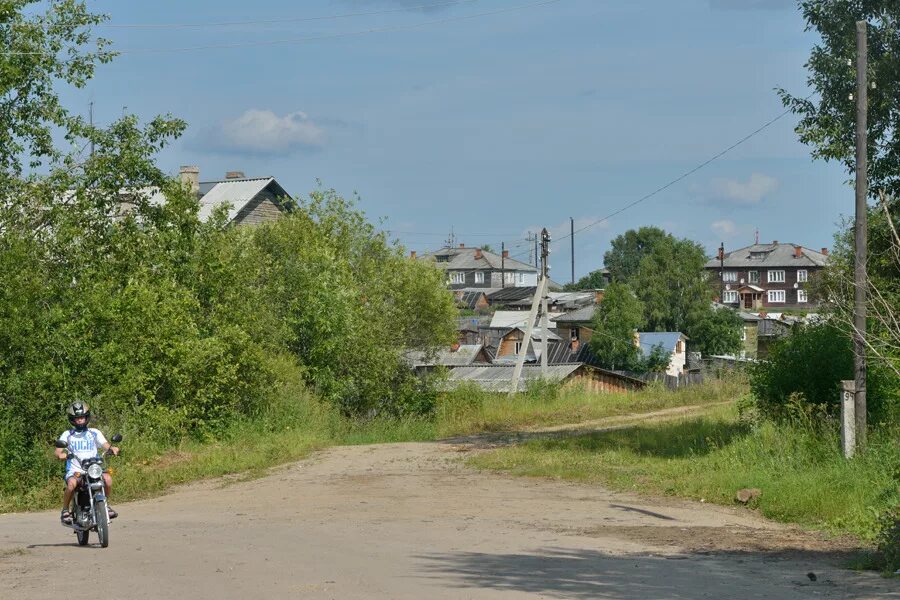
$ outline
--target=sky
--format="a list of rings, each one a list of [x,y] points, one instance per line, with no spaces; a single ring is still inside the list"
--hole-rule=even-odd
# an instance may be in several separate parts
[[[64,102],[84,115],[93,101],[95,123],[110,122],[127,111],[145,120],[166,112],[188,121],[188,132],[159,155],[159,165],[174,176],[180,165],[199,165],[201,180],[222,179],[226,171],[241,170],[248,176],[273,176],[293,195],[303,196],[320,186],[359,197],[359,208],[408,249],[421,253],[441,248],[453,231],[456,244],[505,246],[513,256],[530,261],[528,233],[546,227],[552,232],[551,277],[563,283],[571,277],[570,218],[575,220],[575,277],[600,267],[611,239],[631,228],[653,225],[703,244],[711,256],[722,242],[728,251],[760,241],[789,242],[816,249],[831,246],[842,217],[853,213],[854,195],[840,166],[811,160],[809,148],[797,142],[795,115],[786,115],[728,153],[649,198],[605,220],[610,215],[688,173],[784,112],[775,88],[807,96],[805,62],[816,39],[791,0],[306,0],[297,3],[284,0],[158,0],[151,2],[93,1],[90,7],[111,17],[98,31],[122,53],[81,90],[65,90]],[[130,25],[169,25],[139,29]]]

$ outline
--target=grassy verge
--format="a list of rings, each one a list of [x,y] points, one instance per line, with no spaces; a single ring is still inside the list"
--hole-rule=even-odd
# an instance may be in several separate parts
[[[840,456],[838,434],[818,429],[742,422],[735,406],[716,407],[704,416],[640,425],[626,429],[527,442],[519,446],[497,450],[471,459],[475,466],[521,475],[547,477],[586,482],[598,482],[617,489],[701,499],[722,504],[733,504],[736,491],[742,488],[760,488],[763,495],[754,503],[767,518],[855,535],[871,541],[877,533],[877,515],[900,500],[896,474],[900,465],[900,437],[896,430],[881,431],[870,436],[868,452],[848,462]]]
[[[350,420],[318,402],[299,384],[284,391],[282,401],[255,419],[237,422],[214,439],[173,441],[148,439],[125,432],[123,457],[111,459],[114,475],[114,502],[152,497],[177,484],[238,473],[253,477],[276,465],[301,459],[313,451],[335,445],[433,440],[454,435],[568,423],[693,404],[709,404],[735,399],[746,390],[741,381],[716,381],[703,386],[673,392],[653,387],[634,394],[593,394],[577,389],[562,389],[551,386],[535,388],[511,400],[506,394],[487,394],[476,389],[462,389],[439,398],[434,417],[428,418]],[[0,494],[0,512],[44,509],[54,507],[61,501],[61,466],[51,459],[51,451],[48,447],[45,482],[19,494]]]

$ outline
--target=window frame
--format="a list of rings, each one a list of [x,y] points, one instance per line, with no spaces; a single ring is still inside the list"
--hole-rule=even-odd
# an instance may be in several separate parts
[[[773,304],[782,304],[786,303],[786,290],[767,290],[767,299],[768,303]],[[773,296],[778,297],[780,294],[780,299],[773,299]]]
[[[461,271],[450,271],[450,281],[451,285],[460,284],[465,284],[465,272]]]
[[[757,270],[751,270],[749,271],[748,272],[748,283],[758,283],[760,282],[759,271]]]
[[[797,282],[799,283],[803,283],[808,282],[808,270],[806,269],[797,269]],[[802,274],[802,279],[801,276],[801,272]]]
[[[503,284],[515,284],[515,272],[511,271],[504,271],[503,274]]]
[[[728,283],[738,283],[738,271],[722,271],[722,281]]]
[[[768,269],[767,272],[767,283],[785,283],[786,279],[785,278],[786,274],[784,269]],[[777,274],[780,274],[780,279],[777,277],[772,277]]]
[[[739,295],[737,290],[725,290],[722,294],[722,303],[724,304],[739,303],[740,301]],[[729,300],[728,298],[732,298],[733,296],[733,300]]]
[[[807,291],[803,289],[797,289],[797,300],[798,304],[803,302],[804,304],[809,302],[808,295]]]
[[[474,280],[476,284],[483,284],[485,280],[485,275],[483,271],[476,271],[474,275]]]

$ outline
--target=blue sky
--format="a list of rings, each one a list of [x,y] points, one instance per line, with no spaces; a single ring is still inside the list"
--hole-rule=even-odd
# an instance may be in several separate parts
[[[307,194],[320,181],[346,195],[359,192],[362,209],[408,247],[421,252],[441,247],[452,227],[460,243],[498,247],[502,241],[527,260],[526,232],[545,226],[562,238],[573,216],[577,227],[596,221],[685,173],[778,115],[783,110],[773,88],[781,87],[806,96],[804,63],[814,42],[792,0],[565,0],[503,12],[496,11],[537,4],[538,0],[355,0],[159,1],[136,3],[95,0],[90,6],[111,16],[110,24],[191,24],[273,19],[276,23],[219,27],[98,30],[125,54],[100,69],[86,89],[66,92],[66,101],[77,110],[94,100],[96,121],[110,121],[126,110],[144,119],[168,112],[189,122],[188,133],[160,156],[161,167],[174,174],[180,164],[198,164],[203,180],[221,178],[228,169],[275,177],[293,194]],[[624,213],[575,235],[576,276],[600,266],[610,239],[630,228],[652,224],[703,243],[711,254],[721,241],[731,249],[752,243],[757,229],[762,241],[788,241],[814,248],[829,247],[841,215],[852,213],[853,192],[839,166],[813,162],[792,131],[797,119],[790,114],[714,163]],[[569,280],[569,240],[555,244],[551,260],[555,280]],[[363,12],[381,13],[337,19],[295,20]],[[183,47],[253,44],[239,47],[171,51]],[[321,38],[275,45],[272,41]]]

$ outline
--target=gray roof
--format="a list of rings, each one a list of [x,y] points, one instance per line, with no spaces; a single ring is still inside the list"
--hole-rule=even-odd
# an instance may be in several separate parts
[[[500,255],[484,250],[480,250],[481,258],[475,258],[476,253],[479,249],[466,247],[454,248],[447,247],[437,251],[420,256],[417,260],[426,260],[434,263],[440,268],[451,270],[496,270],[537,272],[537,268],[532,265],[510,258],[503,259]],[[446,256],[449,260],[442,262],[437,260],[438,256]]]
[[[472,382],[489,391],[504,392],[510,391],[514,366],[502,365],[504,366],[477,366],[459,367],[449,372],[449,387],[454,387],[464,382]],[[565,379],[583,365],[576,363],[575,364],[553,365],[547,365],[548,380],[560,381]],[[542,376],[540,365],[524,365],[519,382],[519,390],[523,391],[529,381],[539,380]]]
[[[663,349],[671,353],[675,351],[677,341],[685,334],[678,332],[639,332],[639,344],[641,352],[644,356],[649,356],[654,346],[661,345]]]
[[[481,344],[473,344],[469,345],[460,345],[456,351],[449,349],[443,349],[432,355],[421,351],[411,351],[406,353],[406,357],[412,367],[434,366],[438,365],[451,367],[471,365],[477,358],[483,347]]]
[[[270,186],[273,194],[277,197],[288,197],[287,193],[272,176],[267,177],[232,179],[200,183],[200,206],[199,217],[201,221],[206,221],[217,208],[226,204],[230,205],[228,212],[228,220],[232,221],[248,203],[252,201],[257,195]]]
[[[707,269],[730,268],[747,268],[822,267],[827,264],[828,256],[818,251],[788,243],[756,244],[726,253],[722,265],[717,257],[710,260],[705,265]],[[800,248],[800,257],[796,256],[796,248]]]
[[[592,321],[597,309],[597,305],[590,305],[574,311],[568,312],[551,320],[557,323],[589,323]]]

